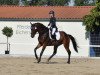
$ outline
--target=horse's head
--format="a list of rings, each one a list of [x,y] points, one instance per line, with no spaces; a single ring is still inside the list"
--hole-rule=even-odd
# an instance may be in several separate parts
[[[35,35],[37,31],[37,28],[36,23],[32,24],[33,23],[29,23],[31,24],[31,37],[33,38]]]
[[[36,23],[32,24],[30,21],[31,27],[31,37],[33,38],[35,36],[36,32],[37,32],[42,35],[43,34],[49,31],[49,29],[41,23]]]

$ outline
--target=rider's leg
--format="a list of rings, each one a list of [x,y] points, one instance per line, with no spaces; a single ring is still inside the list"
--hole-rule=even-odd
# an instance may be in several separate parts
[[[52,30],[52,34],[53,36],[56,30],[56,28],[53,28]]]
[[[53,28],[52,31],[52,35],[53,39],[57,40],[56,39],[56,34],[55,36],[56,28]]]
[[[52,39],[51,34],[50,28],[49,30],[49,35],[50,39]]]

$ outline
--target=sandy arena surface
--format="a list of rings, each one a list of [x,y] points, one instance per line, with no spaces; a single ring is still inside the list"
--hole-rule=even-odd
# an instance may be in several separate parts
[[[100,75],[100,59],[83,58],[71,58],[71,64],[67,64],[66,61],[67,61],[66,58],[53,58],[49,64],[46,64],[46,62],[47,58],[42,58],[41,64],[40,62],[39,64],[37,63],[36,62],[35,58],[31,57],[0,57],[0,75]]]

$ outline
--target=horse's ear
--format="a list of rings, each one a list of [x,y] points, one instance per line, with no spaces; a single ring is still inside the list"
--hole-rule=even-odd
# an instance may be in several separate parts
[[[32,25],[31,21],[30,24]]]

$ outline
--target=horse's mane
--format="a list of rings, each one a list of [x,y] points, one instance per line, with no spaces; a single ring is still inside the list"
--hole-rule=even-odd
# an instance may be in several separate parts
[[[35,23],[37,27],[41,28],[45,30],[48,30],[48,28],[44,25],[41,23]]]

